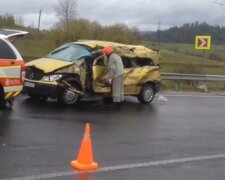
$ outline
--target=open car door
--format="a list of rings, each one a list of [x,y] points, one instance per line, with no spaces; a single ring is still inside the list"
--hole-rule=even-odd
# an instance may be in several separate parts
[[[106,62],[106,56],[101,56],[97,58],[96,58],[93,64],[92,70],[93,74],[93,89],[95,93],[107,93],[111,92],[111,88],[108,84],[107,86],[107,81],[109,77],[108,76],[108,72]]]
[[[29,33],[25,31],[16,30],[6,29],[0,29],[0,38],[5,39],[7,39],[11,37],[21,37]]]
[[[21,37],[29,33],[25,31],[16,30],[6,29],[0,29],[0,38],[1,42],[0,57],[1,61],[6,60],[13,60],[13,64],[15,64],[14,60],[22,60],[22,58],[20,54],[17,50],[8,40],[12,37]]]

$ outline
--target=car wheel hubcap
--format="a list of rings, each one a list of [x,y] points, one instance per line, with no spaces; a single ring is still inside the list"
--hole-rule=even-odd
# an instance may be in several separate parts
[[[64,99],[67,105],[68,104],[72,104],[76,102],[78,98],[78,94],[77,94],[74,92],[68,90],[68,92],[67,90],[64,94]]]
[[[153,91],[151,89],[147,89],[144,94],[144,97],[145,101],[149,102],[149,100],[150,102],[153,97]]]

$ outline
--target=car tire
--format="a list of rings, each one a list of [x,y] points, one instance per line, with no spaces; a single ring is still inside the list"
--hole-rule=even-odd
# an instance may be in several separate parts
[[[2,109],[6,108],[6,99],[5,101],[4,96],[3,87],[2,89],[0,85],[0,109]]]
[[[14,102],[14,98],[11,98],[7,100],[4,99],[4,94],[2,89],[0,89],[0,109],[8,109],[12,110]]]
[[[155,91],[153,85],[149,84],[145,84],[141,89],[140,93],[137,98],[138,98],[139,102],[144,103],[142,104],[147,104],[151,103],[154,98],[155,94]]]
[[[58,100],[61,104],[65,105],[70,106],[77,104],[78,104],[78,101],[79,103],[81,97],[80,96],[79,94],[70,90],[65,88],[62,92],[58,98]],[[66,80],[66,82],[67,82],[75,88],[79,90],[80,90],[80,88],[77,83],[78,82],[76,82],[72,80]]]
[[[14,103],[14,98],[12,98],[8,100],[7,99],[5,107],[8,109],[12,110]]]

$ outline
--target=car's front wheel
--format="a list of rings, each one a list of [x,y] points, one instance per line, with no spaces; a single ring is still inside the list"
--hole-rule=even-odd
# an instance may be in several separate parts
[[[58,98],[59,102],[62,104],[70,106],[74,105],[78,103],[80,99],[80,95],[74,91],[73,91],[69,89],[65,88],[62,92]],[[78,90],[80,89],[76,83],[70,83],[72,86],[73,87]]]
[[[155,94],[155,91],[153,85],[149,84],[144,84],[142,88],[139,95],[138,94],[138,99],[141,103],[146,104],[150,103],[154,98]]]

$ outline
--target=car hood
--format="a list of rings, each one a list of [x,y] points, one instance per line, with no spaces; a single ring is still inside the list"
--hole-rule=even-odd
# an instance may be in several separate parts
[[[65,67],[68,66],[72,65],[74,63],[60,60],[45,58],[40,58],[42,59],[37,59],[29,62],[27,63],[26,64],[27,67],[34,67],[41,70],[45,73],[50,73]]]

